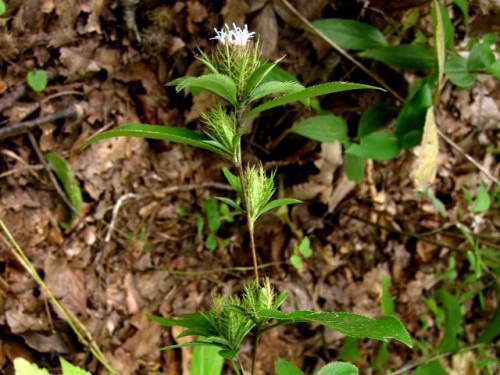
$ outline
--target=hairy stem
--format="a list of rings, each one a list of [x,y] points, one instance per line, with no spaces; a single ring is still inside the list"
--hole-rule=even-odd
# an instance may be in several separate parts
[[[255,370],[257,355],[257,350],[260,336],[256,333],[254,337],[252,359],[251,371],[251,375],[253,375],[255,374]]]
[[[238,168],[238,172],[241,185],[245,209],[250,240],[250,244],[252,256],[254,275],[255,281],[258,283],[259,278],[258,273],[258,267],[257,260],[255,243],[254,234],[254,228],[253,221],[251,217],[251,213],[249,209],[249,201],[246,187],[243,167],[241,159],[241,143],[238,147],[238,161],[239,159]]]

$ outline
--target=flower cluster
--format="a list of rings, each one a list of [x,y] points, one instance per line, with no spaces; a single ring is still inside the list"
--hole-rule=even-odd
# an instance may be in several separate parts
[[[239,27],[237,27],[233,22],[233,29],[230,29],[228,25],[224,24],[227,30],[222,29],[219,31],[216,29],[214,29],[217,35],[210,40],[218,40],[224,45],[228,44],[231,45],[242,46],[246,46],[248,42],[253,36],[256,32],[249,32],[246,23],[243,30]]]

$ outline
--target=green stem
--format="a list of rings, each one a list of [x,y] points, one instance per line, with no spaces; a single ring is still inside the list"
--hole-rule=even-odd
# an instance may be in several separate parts
[[[254,338],[252,360],[251,371],[251,375],[253,375],[255,374],[255,370],[257,355],[257,350],[260,336],[257,334],[255,334]]]

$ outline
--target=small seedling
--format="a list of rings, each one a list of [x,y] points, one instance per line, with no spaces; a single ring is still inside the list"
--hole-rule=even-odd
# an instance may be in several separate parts
[[[43,91],[46,87],[48,82],[47,72],[44,70],[34,70],[36,71],[32,71],[28,72],[27,77],[27,82],[30,87],[31,88],[36,92],[38,93]]]
[[[303,260],[310,258],[312,255],[312,249],[310,245],[310,241],[308,237],[304,236],[300,242],[301,243],[294,243],[293,249],[293,253],[290,258],[290,262],[294,268],[298,270],[302,268],[303,264]]]

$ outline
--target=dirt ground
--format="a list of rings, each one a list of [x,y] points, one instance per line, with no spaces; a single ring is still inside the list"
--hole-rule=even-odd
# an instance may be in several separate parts
[[[215,102],[208,93],[194,96],[163,85],[176,77],[203,73],[202,66],[196,59],[199,49],[209,52],[215,42],[209,40],[224,23],[248,24],[261,41],[263,58],[271,60],[285,56],[280,65],[306,85],[335,80],[374,84],[372,80],[343,59],[323,41],[304,30],[303,25],[281,1],[39,0],[6,0],[6,21],[0,25],[0,130],[27,121],[35,122],[30,134],[0,135],[0,217],[53,293],[84,324],[115,369],[122,374],[182,374],[190,359],[189,350],[156,351],[160,347],[176,343],[176,333],[147,320],[147,314],[168,316],[209,308],[211,293],[227,294],[239,291],[252,276],[245,218],[235,215],[233,224],[223,220],[216,251],[207,250],[196,222],[209,197],[231,194],[220,170],[228,164],[218,156],[185,146],[135,138],[115,138],[98,142],[81,151],[82,144],[91,134],[128,123],[147,123],[200,129],[199,114]],[[311,110],[297,103],[253,118],[245,130],[244,159],[252,164],[261,159],[267,169],[275,168],[284,194],[306,201],[290,210],[290,225],[274,214],[265,215],[255,229],[261,274],[270,277],[277,290],[291,291],[283,310],[349,311],[380,318],[381,276],[389,274],[396,313],[412,335],[436,347],[442,337],[423,298],[433,293],[452,253],[460,260],[458,270],[467,268],[463,252],[468,246],[455,226],[435,231],[458,219],[467,206],[461,187],[475,189],[480,181],[490,184],[464,156],[441,141],[437,177],[433,186],[436,196],[444,203],[450,217],[443,219],[428,201],[415,195],[409,177],[414,156],[409,151],[388,162],[368,162],[365,179],[357,185],[345,179],[339,144],[319,144],[286,132],[295,122],[311,115]],[[58,355],[96,374],[105,372],[77,338],[4,243],[0,241],[0,373],[13,374],[12,359],[20,355],[58,374]],[[437,119],[442,131],[498,178],[499,122],[499,82],[482,76],[472,90],[461,92],[448,83],[437,106]],[[276,330],[262,337],[258,372],[271,375],[275,357],[290,359],[308,374],[339,355],[344,337],[305,323]],[[398,21],[410,6],[421,6],[423,15],[428,13],[428,1],[385,2],[298,0],[291,2],[309,20],[332,17],[358,19],[382,27],[391,19]],[[64,228],[70,212],[48,175],[38,155],[55,152],[67,159],[80,184],[83,198],[82,212],[72,226]],[[365,108],[378,100],[387,99],[396,110],[399,104],[384,92],[358,91],[320,98],[322,106],[354,125]],[[481,309],[475,300],[465,305],[464,323],[471,341],[482,332],[496,309],[494,295],[486,295],[486,309]],[[363,61],[403,97],[416,77],[384,66]],[[310,239],[314,255],[297,271],[287,262],[297,240],[293,228],[303,231]],[[390,359],[383,368],[396,370],[419,357],[419,352],[391,342]],[[477,223],[477,233],[499,236],[500,212],[491,208]],[[49,74],[48,88],[37,94],[26,86],[26,72],[44,68]],[[360,341],[360,373],[371,374],[370,366],[380,342]],[[446,359],[449,373],[461,374],[475,360],[473,355],[465,365]],[[243,349],[243,359],[248,366],[250,343]],[[49,121],[39,121],[46,116],[55,116]],[[431,328],[421,329],[424,320]]]

